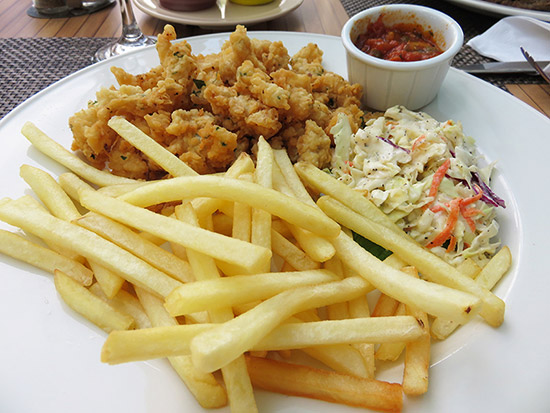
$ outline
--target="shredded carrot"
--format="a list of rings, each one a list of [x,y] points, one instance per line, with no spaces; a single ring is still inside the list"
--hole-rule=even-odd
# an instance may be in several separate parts
[[[475,232],[476,226],[474,220],[470,217],[464,217],[465,220],[469,227],[472,232]]]
[[[460,204],[462,199],[458,198],[454,198],[450,203],[450,210],[445,227],[442,232],[435,237],[427,246],[427,248],[432,248],[437,246],[441,246],[452,234],[452,232],[457,222],[460,211]]]
[[[449,245],[447,247],[446,252],[450,252],[454,251],[455,248],[457,243],[457,240],[455,236],[451,234],[450,237]]]
[[[430,210],[435,213],[440,212],[445,210],[446,209],[442,206],[444,205],[439,204],[432,207],[430,207]]]
[[[465,220],[469,227],[472,232],[475,232],[476,226],[474,221],[472,217],[479,214],[484,214],[481,210],[472,207],[467,209],[467,206],[481,199],[482,195],[483,195],[480,188],[476,195],[466,198],[462,199],[460,206],[460,211]]]
[[[431,197],[435,197],[439,189],[439,187],[446,173],[450,166],[450,159],[447,159],[437,170],[434,174],[431,185],[430,190],[428,195]]]
[[[420,136],[413,142],[412,148],[411,146],[411,151],[413,151],[419,146],[426,140],[426,136],[424,134]]]
[[[477,194],[471,197],[465,198],[463,199],[461,204],[465,206],[469,205],[481,199],[482,195],[481,189]]]
[[[483,215],[483,211],[479,210],[481,209],[473,208],[467,208],[463,207],[463,205],[461,202],[461,212],[464,217],[472,217],[476,215]]]
[[[439,189],[439,187],[446,173],[450,166],[450,159],[447,159],[436,171],[433,176],[431,186],[428,195],[430,197],[435,198]],[[424,209],[428,208],[430,204],[425,204]]]
[[[476,215],[482,214],[484,213],[480,210],[475,208],[466,208],[466,206],[464,206],[464,202],[461,202],[460,209],[460,211],[463,217],[467,223],[469,227],[472,232],[475,232],[476,228],[476,225],[472,217]]]

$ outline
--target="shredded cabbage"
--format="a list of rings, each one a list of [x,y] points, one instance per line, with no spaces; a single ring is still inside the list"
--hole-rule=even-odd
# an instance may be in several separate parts
[[[368,198],[420,244],[427,247],[454,266],[469,257],[482,266],[495,254],[500,244],[498,237],[498,225],[495,219],[494,202],[489,205],[484,203],[485,198],[497,198],[488,187],[494,163],[480,167],[482,158],[478,153],[473,139],[464,134],[460,123],[451,120],[441,123],[425,113],[409,111],[404,106],[396,106],[387,110],[383,116],[369,120],[364,128],[352,133],[347,117],[341,116],[331,132],[335,140],[335,150],[331,165],[331,174],[351,187],[368,193]],[[460,214],[444,244],[436,241],[448,225],[450,202],[460,198]],[[440,182],[434,177],[441,167],[444,175]],[[434,197],[429,195],[433,184],[437,190]],[[499,199],[499,205],[504,207],[504,202]],[[444,164],[448,159],[448,169]]]

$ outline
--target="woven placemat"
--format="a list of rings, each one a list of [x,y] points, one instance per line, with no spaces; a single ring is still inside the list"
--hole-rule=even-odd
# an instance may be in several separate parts
[[[91,58],[97,49],[113,40],[109,38],[0,38],[0,45],[0,104],[0,119],[15,107],[42,89],[74,72],[91,64]]]
[[[483,63],[494,61],[479,54],[465,44],[472,38],[484,32],[498,21],[498,17],[478,13],[455,6],[447,2],[438,0],[411,0],[407,1],[387,0],[379,0],[375,1],[365,0],[340,0],[348,15],[351,16],[367,8],[380,5],[405,3],[421,5],[433,8],[441,11],[450,16],[458,22],[462,28],[464,33],[464,45],[459,52],[453,61],[453,66],[460,66],[468,64]],[[541,84],[545,82],[540,77],[528,74],[488,74],[477,76],[505,90],[505,84]]]
[[[42,89],[74,72],[91,64],[91,58],[97,49],[113,40],[109,38],[0,38],[0,119],[18,105]],[[484,31],[494,23],[496,19],[464,10],[435,0],[418,1],[412,0],[411,3],[426,5],[441,10],[456,19],[464,29],[466,41]],[[505,84],[544,83],[538,77],[529,75],[486,75],[480,77],[503,89]],[[395,1],[340,0],[348,14],[352,15],[368,7],[381,4],[398,3]],[[464,46],[455,59],[454,64],[458,65],[491,61],[479,55],[469,47]]]

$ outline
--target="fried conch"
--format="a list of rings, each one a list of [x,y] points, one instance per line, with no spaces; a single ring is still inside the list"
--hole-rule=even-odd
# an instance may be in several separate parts
[[[99,89],[93,102],[70,118],[69,123],[74,138],[71,149],[81,152],[91,164],[100,169],[108,168],[113,174],[136,179],[158,179],[168,175],[165,171],[127,142],[108,126],[108,120],[121,115],[201,174],[225,171],[242,151],[255,154],[257,140],[261,135],[275,148],[285,147],[293,161],[307,161],[321,168],[330,164],[332,139],[330,131],[341,111],[347,115],[354,130],[361,126],[366,115],[360,108],[361,86],[350,83],[337,74],[325,71],[322,65],[322,52],[316,44],[308,44],[291,57],[282,42],[248,38],[245,26],[238,26],[217,54],[194,55],[188,41],[173,42],[177,34],[172,26],[166,25],[156,44],[160,64],[143,74],[133,75],[118,67],[110,68],[120,86]]]

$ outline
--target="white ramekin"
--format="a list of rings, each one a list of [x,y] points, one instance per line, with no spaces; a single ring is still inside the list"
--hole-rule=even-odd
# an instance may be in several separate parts
[[[397,104],[402,105],[413,111],[430,103],[436,96],[451,64],[452,60],[463,44],[463,31],[457,22],[442,12],[423,6],[397,4],[370,8],[351,17],[342,28],[341,37],[346,51],[349,82],[362,84],[363,90],[362,104],[369,108],[382,111]],[[390,26],[399,23],[416,23],[422,25],[424,29],[433,31],[436,43],[445,51],[440,55],[424,60],[412,62],[402,62],[388,61],[368,55],[355,46],[354,42],[361,33],[365,32],[369,22],[375,22],[382,13],[384,25]]]

